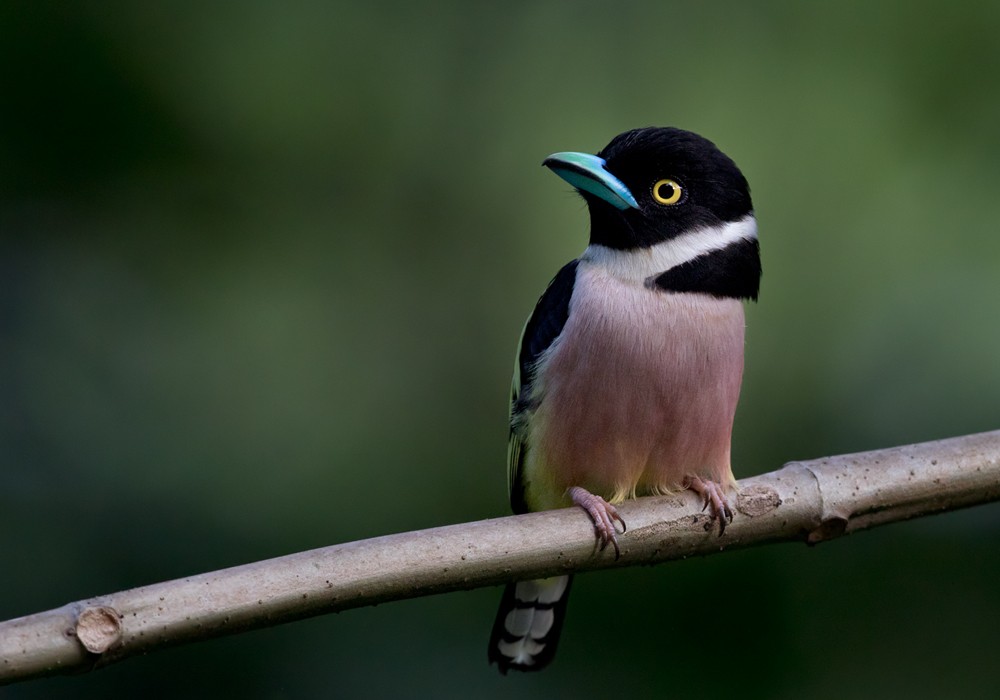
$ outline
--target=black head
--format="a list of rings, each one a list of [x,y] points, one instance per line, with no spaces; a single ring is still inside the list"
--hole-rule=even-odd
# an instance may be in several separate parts
[[[735,163],[710,141],[692,132],[670,127],[648,127],[628,131],[616,137],[589,162],[581,161],[585,154],[554,154],[544,163],[579,189],[591,212],[591,243],[623,250],[648,247],[690,231],[736,221],[750,214],[753,208],[747,181]],[[601,160],[604,172],[599,172]]]

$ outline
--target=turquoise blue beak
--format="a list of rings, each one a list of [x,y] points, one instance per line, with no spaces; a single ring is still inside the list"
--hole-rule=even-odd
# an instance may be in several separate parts
[[[575,152],[560,152],[548,156],[543,162],[543,166],[549,167],[553,172],[577,189],[595,195],[620,210],[632,208],[638,209],[638,203],[626,185],[606,169],[606,160],[594,155]]]

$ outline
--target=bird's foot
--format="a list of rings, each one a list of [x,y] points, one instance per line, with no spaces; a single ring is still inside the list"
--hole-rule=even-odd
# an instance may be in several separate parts
[[[600,550],[602,551],[610,544],[614,547],[616,560],[620,557],[620,548],[617,540],[616,521],[621,524],[623,535],[626,530],[626,524],[615,508],[602,497],[593,494],[581,487],[575,486],[568,489],[568,493],[573,503],[584,509],[593,522]]]
[[[719,525],[719,536],[722,536],[727,525],[733,521],[734,514],[725,495],[723,488],[719,483],[692,476],[685,482],[685,486],[701,496],[703,500],[703,511],[710,507],[712,521],[717,520]]]

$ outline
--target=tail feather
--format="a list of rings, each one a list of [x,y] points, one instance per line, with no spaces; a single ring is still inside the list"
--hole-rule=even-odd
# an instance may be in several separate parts
[[[537,671],[548,665],[554,659],[566,610],[572,576],[560,576],[551,578],[525,581],[508,584],[504,591],[492,631],[488,652],[490,663],[497,663],[499,670],[504,674],[511,669],[519,671]]]

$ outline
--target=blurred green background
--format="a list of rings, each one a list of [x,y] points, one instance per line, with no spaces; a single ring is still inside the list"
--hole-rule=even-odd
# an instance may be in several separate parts
[[[1000,4],[920,2],[533,3],[66,3],[5,1],[0,14],[0,619],[36,612],[80,598],[343,541],[505,514],[506,396],[514,348],[523,320],[552,274],[586,245],[586,208],[540,161],[553,150],[597,150],[620,130],[669,123],[706,134],[738,162],[751,182],[760,226],[765,271],[760,304],[748,309],[747,372],[733,450],[739,477],[770,470],[787,461],[1000,428],[1000,240],[997,212],[1000,159]],[[984,507],[864,533],[818,547],[774,546],[675,564],[579,577],[557,663],[543,674],[502,678],[487,665],[485,647],[500,590],[488,589],[362,609],[158,653],[87,675],[35,681],[3,689],[3,698],[236,697],[735,697],[756,698],[995,697],[1000,683],[1000,508]]]

